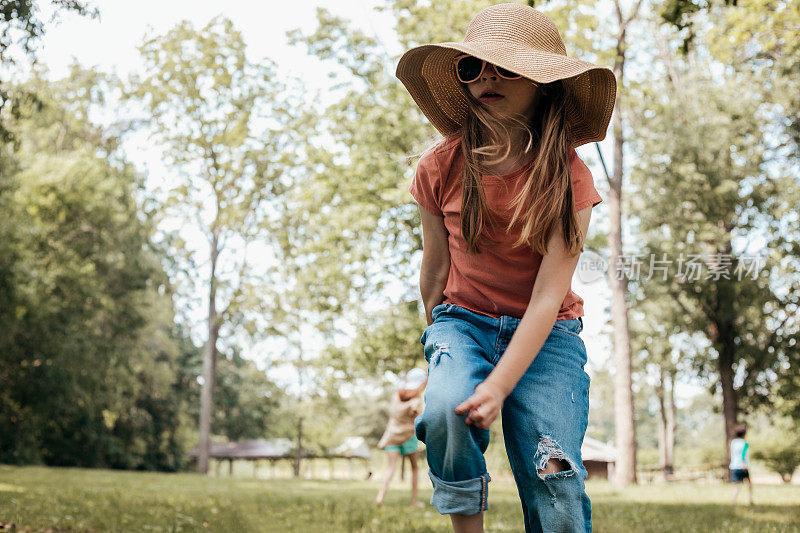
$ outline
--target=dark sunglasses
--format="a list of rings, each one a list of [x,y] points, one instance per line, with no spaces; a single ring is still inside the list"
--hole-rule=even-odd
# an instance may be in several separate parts
[[[470,55],[460,55],[454,59],[455,64],[456,74],[459,81],[463,83],[471,83],[479,79],[486,67],[487,63],[486,61]],[[511,80],[521,78],[522,76],[507,69],[492,64],[497,74],[502,78]]]

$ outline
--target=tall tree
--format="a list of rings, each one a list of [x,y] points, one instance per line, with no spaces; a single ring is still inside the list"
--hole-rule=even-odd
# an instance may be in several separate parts
[[[736,67],[737,71],[749,73],[751,79],[755,81],[750,90],[758,93],[763,104],[761,110],[769,124],[764,136],[774,139],[767,159],[780,161],[784,175],[800,176],[800,41],[796,38],[800,24],[800,3],[782,0],[739,0],[724,2],[724,5],[714,7],[709,14],[714,22],[709,29],[708,48],[716,60]],[[774,397],[783,399],[774,405],[800,422],[800,383],[797,358],[793,363],[785,364],[775,383]],[[795,258],[800,257],[800,240],[796,222],[792,228],[791,224],[777,226],[773,235],[775,246]],[[786,191],[790,193],[781,206],[797,205],[797,186]],[[780,260],[785,262],[787,272],[798,272],[800,263],[785,256]]]
[[[173,343],[156,341],[158,332],[172,328],[167,282],[150,241],[151,220],[141,214],[140,178],[118,152],[118,139],[88,121],[89,108],[101,98],[110,82],[103,75],[75,67],[66,79],[48,83],[41,69],[18,91],[35,97],[15,103],[19,109],[2,117],[16,139],[9,147],[14,164],[3,167],[0,201],[14,226],[0,224],[9,252],[0,262],[0,299],[13,305],[0,307],[0,382],[0,419],[5,430],[0,435],[0,455],[3,461],[92,466],[127,465],[145,468],[169,468],[166,463],[149,460],[148,449],[179,456],[181,449],[155,429],[169,415],[162,409],[142,409],[148,420],[137,426],[137,435],[121,432],[120,416],[136,411],[138,399],[167,392],[171,376],[169,365],[154,367],[159,358],[169,358]]]
[[[130,96],[141,102],[148,113],[150,127],[164,148],[165,160],[180,182],[166,192],[165,215],[182,220],[205,237],[207,246],[197,251],[190,244],[174,251],[203,257],[193,275],[206,278],[205,289],[186,285],[187,294],[203,291],[207,308],[206,335],[201,402],[199,471],[206,474],[219,338],[227,333],[233,334],[263,277],[268,277],[264,263],[258,265],[247,259],[249,249],[257,240],[260,245],[269,240],[269,226],[280,220],[281,208],[278,199],[282,192],[282,157],[289,152],[283,126],[287,116],[282,86],[271,62],[253,63],[247,59],[243,38],[228,19],[219,17],[198,31],[185,21],[163,35],[147,39],[140,48],[145,67],[144,76],[131,79]]]
[[[611,311],[613,328],[615,372],[615,441],[618,453],[614,478],[616,485],[624,486],[636,482],[636,443],[632,386],[631,341],[626,296],[628,292],[626,273],[616,268],[624,262],[622,233],[623,209],[624,150],[626,142],[624,118],[625,93],[627,82],[625,75],[626,62],[629,56],[629,34],[641,8],[641,0],[637,0],[632,6],[623,6],[622,0],[614,0],[614,10],[617,29],[614,41],[615,52],[613,69],[617,80],[619,96],[616,101],[613,119],[614,162],[612,175],[608,176],[609,188],[609,228],[608,235],[609,257],[609,278],[611,290]]]
[[[676,423],[675,386],[681,371],[685,370],[686,360],[690,355],[686,346],[689,341],[677,325],[682,317],[682,310],[671,301],[671,295],[656,291],[656,284],[647,280],[631,279],[631,292],[635,297],[630,309],[644,319],[634,323],[631,332],[635,367],[640,380],[648,380],[652,383],[658,412],[658,430],[659,464],[665,479],[669,480],[674,468],[674,456]]]
[[[660,54],[666,76],[654,79],[641,88],[641,106],[637,113],[636,165],[633,175],[640,194],[633,200],[641,216],[640,233],[654,261],[670,260],[670,274],[649,280],[644,292],[651,292],[650,285],[671,296],[671,303],[682,312],[672,321],[687,332],[705,336],[710,344],[706,357],[695,357],[695,367],[721,395],[727,440],[732,437],[741,409],[772,402],[770,379],[780,382],[796,372],[798,361],[795,345],[800,327],[796,314],[800,297],[800,278],[793,269],[798,264],[797,225],[792,206],[798,202],[797,180],[792,175],[792,164],[775,145],[781,139],[766,134],[771,128],[771,116],[759,93],[760,80],[731,68],[717,75],[701,50],[687,54],[685,61],[672,54]]]

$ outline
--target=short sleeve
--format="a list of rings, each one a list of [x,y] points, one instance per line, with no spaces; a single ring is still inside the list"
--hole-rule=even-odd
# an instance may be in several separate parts
[[[573,192],[574,203],[576,212],[581,210],[589,206],[593,207],[602,202],[602,198],[596,190],[591,172],[587,166],[580,158],[572,147],[569,156],[571,168]]]
[[[418,165],[410,186],[409,191],[416,202],[432,214],[439,216],[444,215],[441,208],[442,194],[442,177],[435,156],[435,151],[432,149],[423,154],[418,163]]]

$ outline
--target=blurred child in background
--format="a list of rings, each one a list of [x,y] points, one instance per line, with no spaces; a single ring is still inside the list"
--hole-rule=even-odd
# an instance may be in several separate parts
[[[398,459],[409,457],[412,471],[411,506],[416,507],[423,507],[422,503],[417,501],[418,485],[418,442],[415,432],[414,424],[416,417],[423,411],[421,393],[425,387],[427,376],[426,372],[418,368],[413,368],[407,375],[400,389],[393,395],[390,407],[390,418],[385,431],[378,445],[379,448],[385,448],[389,456],[389,462],[385,472],[382,486],[376,498],[376,505],[381,506],[396,468]]]
[[[742,483],[746,480],[748,485],[749,493],[749,504],[753,505],[753,495],[752,484],[749,474],[749,443],[745,441],[746,427],[743,423],[735,427],[736,437],[730,441],[730,456],[731,460],[729,465],[731,481],[735,484],[735,489],[732,502],[735,506]]]

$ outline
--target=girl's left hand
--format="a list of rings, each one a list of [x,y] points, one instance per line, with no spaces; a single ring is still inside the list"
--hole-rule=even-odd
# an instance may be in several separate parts
[[[466,400],[456,407],[455,411],[458,415],[468,413],[465,422],[468,424],[473,424],[480,428],[487,429],[497,417],[506,395],[500,389],[487,380],[478,385],[472,395]]]

